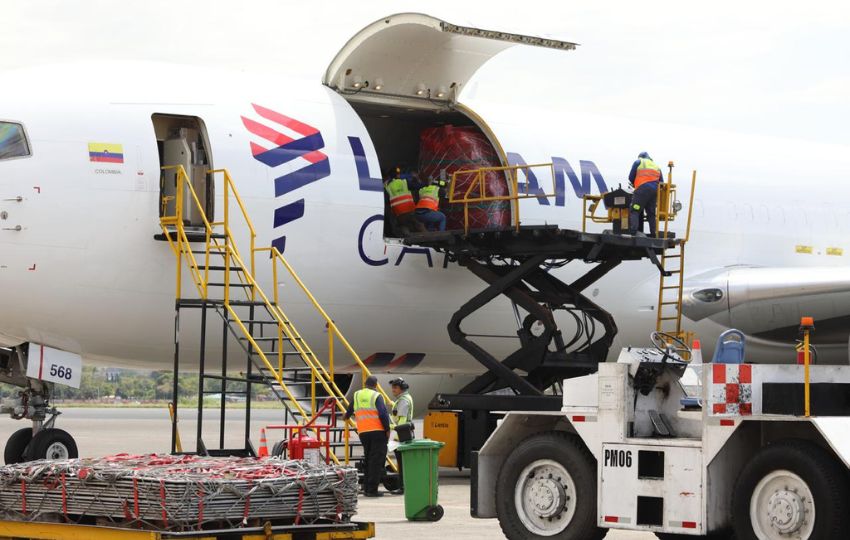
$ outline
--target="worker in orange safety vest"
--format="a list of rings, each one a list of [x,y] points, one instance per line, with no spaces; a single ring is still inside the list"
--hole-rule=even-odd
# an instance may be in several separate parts
[[[426,182],[424,187],[419,190],[419,199],[416,205],[415,215],[418,220],[423,223],[426,228],[430,230],[435,230],[444,231],[446,227],[446,215],[439,210],[439,194],[440,190],[439,186],[435,185],[431,177]]]
[[[656,165],[647,152],[641,152],[632,166],[629,176],[629,181],[634,188],[629,215],[629,232],[633,235],[642,232],[644,215],[649,223],[651,237],[656,235],[656,219],[657,191],[659,183],[663,181],[663,174],[660,168]]]
[[[344,416],[345,421],[354,416],[359,439],[363,447],[365,460],[364,493],[365,497],[379,497],[384,495],[378,492],[378,486],[383,476],[390,435],[390,417],[383,397],[377,390],[377,378],[371,375],[365,379],[364,388],[355,392]]]
[[[415,215],[416,205],[412,194],[408,186],[407,180],[401,178],[399,169],[396,169],[396,174],[388,178],[385,184],[385,189],[389,197],[389,206],[401,230],[401,234],[412,231],[419,232],[426,232],[425,228]]]

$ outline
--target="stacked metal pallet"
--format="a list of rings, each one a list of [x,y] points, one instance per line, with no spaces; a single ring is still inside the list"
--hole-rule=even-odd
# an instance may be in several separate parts
[[[92,522],[164,530],[194,530],[213,528],[255,526],[264,522],[300,524],[325,523],[347,523],[356,511],[357,491],[357,473],[353,468],[317,465],[297,460],[238,458],[217,458],[152,454],[143,456],[122,454],[105,458],[31,462],[0,467],[0,510],[6,520]]]

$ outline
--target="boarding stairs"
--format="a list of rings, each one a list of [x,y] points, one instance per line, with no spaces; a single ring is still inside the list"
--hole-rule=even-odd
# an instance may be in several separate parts
[[[177,170],[170,176],[176,184],[173,197],[164,197],[160,221],[163,234],[177,258],[176,283],[177,321],[175,335],[175,372],[178,368],[180,310],[195,307],[201,310],[201,346],[199,394],[198,452],[212,455],[238,453],[244,449],[224,449],[224,425],[226,396],[243,395],[247,406],[244,454],[257,455],[249,430],[252,387],[257,384],[269,388],[284,409],[284,424],[304,425],[317,418],[331,415],[321,407],[331,397],[337,410],[338,424],[329,429],[310,432],[331,450],[328,460],[336,464],[362,461],[362,450],[353,433],[353,420],[341,421],[348,404],[345,391],[337,385],[334,350],[341,348],[349,358],[345,365],[358,365],[363,379],[370,375],[370,371],[277,247],[257,247],[255,227],[227,169],[208,171],[211,178],[221,178],[223,198],[223,220],[210,222],[183,166],[163,167]],[[319,358],[284,310],[277,284],[287,274],[325,322],[328,336],[328,352],[325,361]],[[202,439],[201,426],[203,396],[217,392],[221,395],[221,434],[218,449],[210,450]],[[221,374],[209,374],[205,368],[205,339],[208,310],[216,312],[223,323]],[[228,370],[228,343],[234,341],[240,345],[236,356],[248,359],[238,377]],[[271,265],[270,281],[265,288],[258,282],[257,259]],[[188,227],[183,217],[186,207],[191,207],[203,224],[201,229]],[[183,290],[183,272],[189,273],[193,287],[188,292]],[[172,451],[181,451],[174,444],[178,440],[175,414],[172,431]],[[234,232],[234,214],[239,218],[239,243]],[[205,379],[218,381],[218,388],[211,390]],[[395,464],[388,457],[388,468],[396,470]],[[379,388],[386,402],[390,403],[389,396]],[[245,390],[230,390],[232,385],[240,386]],[[174,409],[178,405],[175,390]]]

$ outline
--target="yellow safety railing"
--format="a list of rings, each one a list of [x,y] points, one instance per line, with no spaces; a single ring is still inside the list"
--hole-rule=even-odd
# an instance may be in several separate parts
[[[339,396],[338,405],[343,412],[348,403],[343,392],[333,380],[336,374],[335,341],[339,341],[354,362],[360,368],[363,380],[370,376],[371,372],[339,329],[334,321],[327,313],[290,264],[275,247],[256,248],[256,252],[267,252],[272,260],[272,275],[275,283],[279,283],[280,275],[279,267],[283,267],[289,274],[302,291],[324,321],[328,332],[328,367],[323,365],[306,342],[292,325],[285,325],[283,329],[292,333],[289,337],[298,351],[301,355],[315,361],[315,376],[330,394]],[[277,311],[284,320],[288,320],[280,304],[279,299],[278,287],[275,287],[274,302]],[[378,390],[388,404],[390,399],[384,390],[379,385]],[[282,357],[279,362],[283,362]]]
[[[589,219],[592,223],[603,224],[611,223],[614,218],[610,213],[603,216],[595,213],[600,206],[604,207],[603,202],[604,195],[599,195],[585,194],[582,198],[583,207],[582,218],[582,232],[587,232],[587,223]],[[626,215],[626,219],[628,219],[628,208],[623,209]]]
[[[274,247],[256,247],[256,230],[228,171],[224,169],[209,171],[211,175],[221,174],[223,178],[223,221],[209,221],[189,178],[182,166],[168,166],[162,170],[176,169],[175,214],[161,216],[161,228],[177,259],[176,299],[182,298],[182,265],[184,258],[201,299],[209,299],[209,256],[215,250],[224,256],[224,291],[222,301],[231,320],[239,329],[287,397],[288,401],[300,415],[303,423],[310,416],[289,389],[283,379],[285,364],[283,353],[285,341],[293,347],[311,374],[311,410],[316,411],[316,385],[322,386],[329,395],[334,396],[338,408],[344,413],[348,405],[345,394],[335,382],[334,340],[338,339],[361,370],[364,380],[371,374],[368,368],[330,317],[281,253]],[[293,278],[327,324],[329,339],[329,368],[325,367],[288,318],[281,307],[278,287],[279,265],[283,267]],[[274,364],[259,346],[253,336],[231,304],[231,268],[239,269],[240,280],[249,290],[249,299],[262,302],[278,326],[277,360]],[[199,212],[205,232],[205,266],[202,274],[185,229],[183,214],[184,197],[186,192]],[[231,226],[231,198],[235,201],[249,234],[250,250],[250,264],[246,264],[236,244]],[[256,280],[256,253],[267,253],[272,262],[272,273],[274,292],[270,300]],[[350,418],[345,425],[345,456],[348,457],[348,428],[355,425]],[[385,391],[379,385],[378,389],[388,406],[391,402]],[[397,470],[395,463],[388,459],[393,470]],[[338,464],[338,458],[332,453],[331,458]],[[164,197],[163,205],[166,209],[168,202]]]
[[[175,427],[175,449],[178,454],[183,452],[182,444],[179,431],[179,428]],[[173,403],[169,402],[168,407],[171,422],[175,422],[175,412]]]
[[[811,317],[801,317],[800,331],[803,336],[802,348],[804,359],[804,413],[805,417],[811,417],[810,402],[810,375],[811,353],[811,333],[814,329],[814,319]]]
[[[672,179],[668,178],[667,182],[660,182],[656,196],[656,230],[661,238],[669,238],[669,223],[674,221],[681,209],[676,198],[677,185],[672,183]],[[587,223],[607,224],[612,222],[611,214],[601,215],[596,213],[599,208],[605,206],[602,204],[604,195],[585,194],[583,200],[582,232],[587,232]],[[692,215],[696,178],[696,171],[693,171],[688,209],[688,216],[685,236],[678,239],[682,243],[686,243],[690,235]],[[672,161],[670,165],[672,173]]]
[[[669,223],[675,220],[681,210],[676,199],[677,185],[672,182],[673,161],[668,164],[669,167],[668,182],[661,182],[657,191],[656,211],[656,230],[661,238],[667,239],[669,236]],[[692,220],[692,214],[696,180],[696,171],[694,170],[692,174],[690,194],[689,198],[688,213],[685,236],[679,239],[684,244],[689,240]],[[661,227],[663,224],[663,232]]]
[[[678,253],[674,250],[671,255],[666,249],[661,253],[661,265],[667,272],[669,260],[678,260],[679,264],[674,273],[676,277],[676,284],[670,287],[666,286],[665,274],[661,275],[659,284],[658,301],[658,307],[656,317],[656,331],[664,332],[665,322],[675,324],[675,330],[666,332],[687,343],[691,343],[695,333],[682,330],[682,306],[684,282],[685,260],[685,249],[690,236],[696,180],[696,171],[692,171],[692,176],[687,221],[684,236],[677,239]],[[668,164],[669,169],[667,181],[660,183],[657,192],[656,233],[659,238],[666,239],[670,238],[670,223],[675,220],[682,208],[680,203],[676,200],[677,185],[673,183],[673,172],[674,164],[671,160]],[[663,309],[664,305],[674,305],[676,312],[675,316],[666,317]],[[665,290],[673,290],[676,299],[665,299]]]
[[[521,224],[519,200],[533,198],[551,198],[557,196],[553,193],[549,194],[544,193],[536,194],[529,193],[529,181],[524,182],[524,190],[520,194],[519,183],[519,172],[523,171],[528,177],[528,172],[532,169],[547,168],[550,173],[550,177],[554,183],[555,176],[553,163],[544,164],[520,165],[457,170],[453,173],[449,189],[449,204],[464,204],[464,232],[469,234],[469,205],[487,202],[512,201],[512,225],[518,232]],[[493,172],[504,173],[509,185],[509,195],[487,195],[486,175]],[[472,178],[462,196],[458,196],[457,189],[459,178],[467,179],[471,176]]]
[[[682,331],[682,313],[681,309],[684,281],[685,247],[690,237],[696,180],[696,171],[692,172],[690,195],[687,211],[687,222],[683,236],[678,236],[670,248],[662,250],[659,262],[663,270],[659,279],[658,301],[656,315],[656,331],[679,339],[687,343],[692,343],[694,333]],[[667,180],[659,183],[656,196],[656,217],[655,228],[657,237],[666,240],[671,238],[670,223],[676,219],[683,208],[677,197],[677,185],[673,183],[673,170],[674,164],[671,160],[668,164],[669,170]],[[615,195],[613,207],[606,209],[606,214],[597,214],[597,210],[603,206],[605,195],[592,195],[588,194],[583,197],[582,231],[587,232],[588,223],[606,224],[615,222],[615,230],[627,230],[630,208],[625,199],[618,202]],[[665,316],[664,306],[673,306],[676,310],[675,316]],[[664,280],[676,276],[676,284],[668,286]],[[668,262],[679,260],[679,266],[672,269],[668,267]],[[675,329],[666,331],[664,325],[675,325]],[[675,291],[675,299],[669,297],[670,291]]]

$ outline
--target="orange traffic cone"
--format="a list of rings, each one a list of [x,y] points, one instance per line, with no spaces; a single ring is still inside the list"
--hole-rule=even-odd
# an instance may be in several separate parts
[[[269,457],[269,451],[267,443],[266,432],[265,428],[261,428],[260,441],[260,445],[258,453],[258,457]]]
[[[691,364],[702,364],[703,362],[700,340],[698,339],[694,339],[691,349]]]

